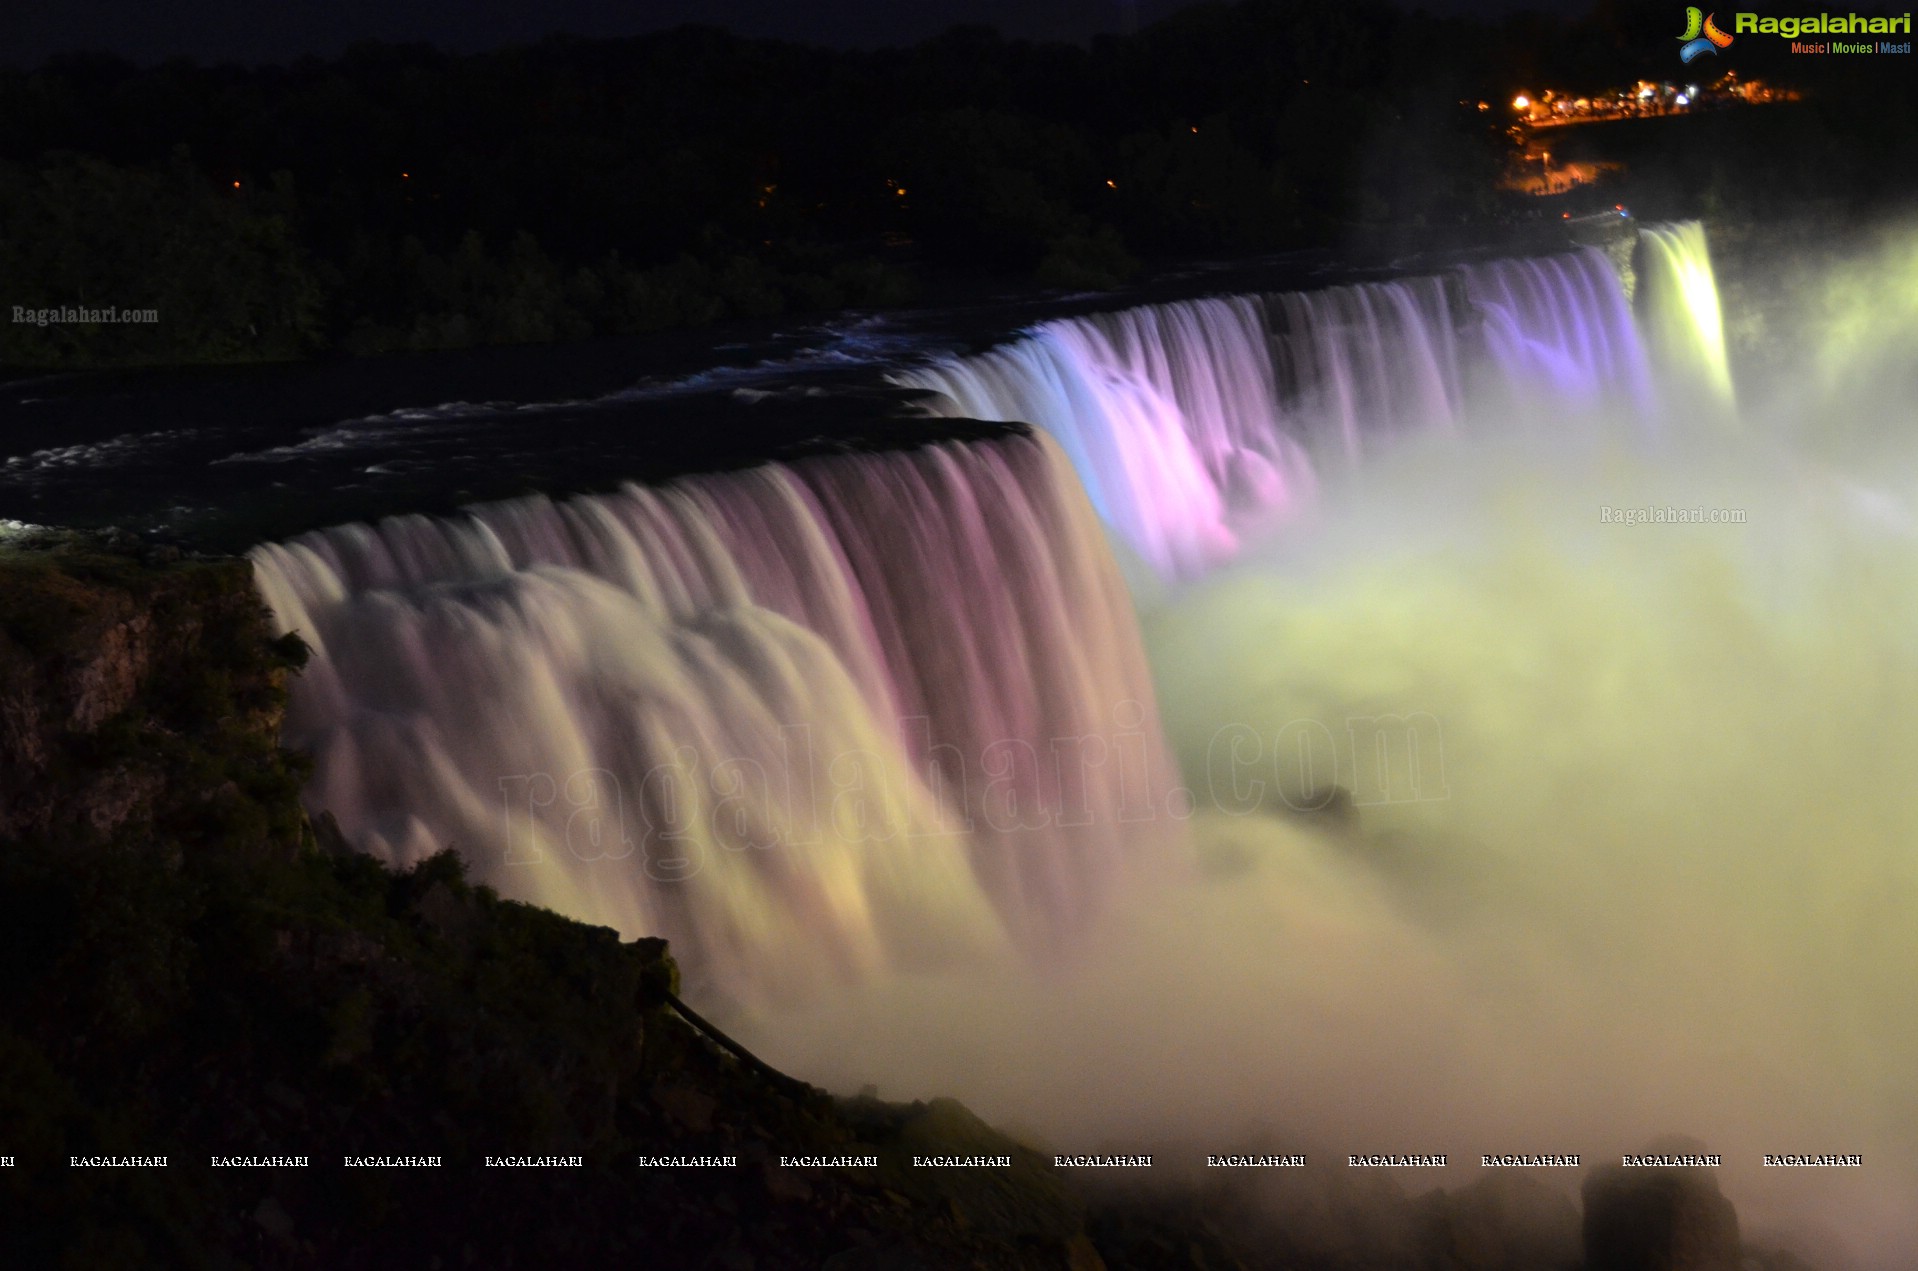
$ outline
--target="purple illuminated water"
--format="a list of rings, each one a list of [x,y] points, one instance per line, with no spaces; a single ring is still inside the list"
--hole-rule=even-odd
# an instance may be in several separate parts
[[[1482,388],[1500,413],[1547,413],[1567,409],[1591,411],[1614,406],[1642,420],[1651,414],[1652,395],[1645,351],[1615,268],[1597,248],[1585,248],[1571,254],[1464,266],[1458,271],[1468,300],[1480,318],[1490,373]]]
[[[1164,578],[1187,578],[1204,573],[1303,510],[1327,473],[1348,471],[1403,439],[1458,431],[1478,415],[1531,416],[1556,427],[1566,412],[1590,412],[1622,403],[1648,421],[1653,403],[1645,356],[1617,272],[1602,253],[1589,248],[1561,255],[1463,266],[1450,275],[1294,293],[1181,302],[1040,324],[1010,343],[974,357],[949,359],[896,374],[896,382],[931,391],[924,408],[938,415],[1034,423],[1060,439],[1113,533]]]

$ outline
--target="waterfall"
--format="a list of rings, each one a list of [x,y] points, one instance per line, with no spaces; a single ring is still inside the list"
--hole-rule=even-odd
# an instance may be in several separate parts
[[[1653,399],[1645,352],[1615,268],[1599,249],[1587,247],[1571,253],[1535,258],[1502,260],[1463,266],[1458,272],[1481,327],[1486,363],[1478,386],[1485,409],[1519,421],[1556,419],[1566,412],[1589,413],[1609,407],[1649,425]]]
[[[939,390],[942,414],[1038,424],[1063,445],[1101,517],[1120,531],[1132,549],[1161,569],[1199,568],[1230,555],[1236,541],[1226,519],[1231,490],[1214,475],[1221,450],[1241,456],[1247,490],[1261,485],[1264,499],[1279,505],[1311,476],[1302,452],[1289,438],[1269,433],[1262,448],[1244,447],[1245,423],[1272,417],[1274,390],[1268,359],[1262,355],[1264,318],[1256,301],[1242,299],[1201,301],[1044,324],[1020,341],[972,360],[950,362],[899,376],[901,383]],[[1194,417],[1185,406],[1201,402],[1211,409]]]
[[[286,740],[316,757],[308,804],[334,813],[352,843],[398,865],[452,845],[500,892],[635,935],[666,934],[698,973],[738,995],[786,995],[831,978],[927,964],[1007,943],[1031,951],[1067,946],[1121,872],[1180,846],[1183,828],[1129,600],[1094,515],[1055,444],[1036,435],[812,460],[556,502],[538,496],[477,509],[460,521],[413,517],[331,529],[254,551],[255,574],[280,627],[305,636],[314,653],[291,701]]]
[[[1654,435],[1677,396],[1664,390],[1672,374],[1656,379],[1615,267],[1600,250],[1588,247],[1548,256],[1464,264],[1444,275],[1298,292],[1177,302],[1039,324],[1000,348],[896,372],[893,382],[929,391],[923,407],[933,414],[1032,423],[1060,440],[1113,534],[1165,579],[1191,578],[1237,555],[1243,545],[1300,512],[1328,473],[1351,470],[1404,438],[1448,434],[1486,419],[1554,433],[1590,421],[1624,418],[1639,435]],[[1729,400],[1717,306],[1702,226],[1687,224],[1641,230],[1653,263],[1642,271],[1646,324],[1660,342],[1691,349],[1679,378],[1704,381]]]
[[[1020,339],[974,358],[950,360],[897,373],[894,382],[933,391],[928,408],[942,415],[1033,423],[1060,439],[1101,515],[1128,547],[1167,577],[1196,574],[1234,555],[1245,536],[1283,520],[1313,495],[1322,464],[1356,460],[1378,431],[1414,431],[1454,423],[1458,392],[1457,352],[1442,285],[1432,278],[1331,289],[1311,295],[1201,299],[1039,324]]]
[[[1703,226],[1698,221],[1642,228],[1633,259],[1638,282],[1636,303],[1661,379],[1661,394],[1682,410],[1714,420],[1729,421],[1733,414],[1734,400],[1717,289]]]
[[[556,502],[539,496],[480,508],[459,519],[412,517],[334,528],[254,551],[258,582],[282,629],[300,632],[315,652],[290,704],[287,741],[316,756],[309,805],[334,814],[353,843],[399,865],[452,845],[499,891],[632,934],[665,934],[711,982],[746,996],[779,996],[828,980],[1009,948],[1053,955],[1070,949],[1129,872],[1183,859],[1189,798],[1166,751],[1130,597],[1113,555],[1118,544],[1170,579],[1197,577],[1300,512],[1329,473],[1350,471],[1404,439],[1469,429],[1483,399],[1526,403],[1528,425],[1559,429],[1576,409],[1624,403],[1646,421],[1653,386],[1629,306],[1606,257],[1589,249],[1550,257],[1467,265],[1445,275],[1290,294],[1204,299],[1046,323],[994,351],[898,372],[941,413],[1038,425],[993,441],[818,458]],[[1709,267],[1695,226],[1653,238],[1681,280]],[[1683,311],[1704,329],[1696,284]],[[1651,294],[1674,294],[1656,269]]]
[[[1267,298],[1267,308],[1274,314],[1272,354],[1284,392],[1282,415],[1291,429],[1305,434],[1315,456],[1339,455],[1353,464],[1394,435],[1455,428],[1460,405],[1459,357],[1448,295],[1440,278],[1415,278],[1392,283],[1333,288],[1313,293],[1286,293]]]

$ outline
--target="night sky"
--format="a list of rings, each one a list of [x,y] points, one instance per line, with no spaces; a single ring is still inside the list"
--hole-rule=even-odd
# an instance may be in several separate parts
[[[838,0],[546,0],[534,6],[519,0],[223,0],[57,0],[53,2],[0,5],[0,64],[34,66],[50,55],[80,49],[108,51],[145,63],[183,54],[201,61],[284,62],[307,54],[334,55],[356,40],[430,43],[452,51],[475,51],[562,32],[591,37],[625,36],[700,21],[742,33],[839,46],[880,46],[917,41],[960,23],[984,23],[1017,37],[1078,40],[1148,22],[1196,0]],[[1418,6],[1436,12],[1491,14],[1538,6],[1522,0],[1426,0]]]

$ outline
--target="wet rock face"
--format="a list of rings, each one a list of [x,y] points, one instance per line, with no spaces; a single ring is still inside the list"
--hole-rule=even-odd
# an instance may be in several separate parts
[[[0,550],[0,843],[39,838],[78,847],[163,836],[190,820],[256,822],[292,778],[277,749],[286,672],[298,659],[272,641],[247,563],[241,560],[160,560],[85,540]],[[282,816],[276,837],[292,845],[297,827]],[[216,817],[199,815],[211,799]]]
[[[135,613],[103,630],[94,649],[80,650],[65,680],[74,705],[64,726],[76,732],[91,733],[133,704],[141,683],[153,660],[146,638],[152,625],[148,614]]]
[[[1743,1262],[1737,1214],[1709,1168],[1628,1168],[1614,1164],[1593,1171],[1583,1183],[1584,1213],[1582,1231],[1587,1271],[1740,1271]],[[1705,1152],[1701,1145],[1687,1140],[1668,1140],[1648,1149],[1655,1154],[1696,1155]]]

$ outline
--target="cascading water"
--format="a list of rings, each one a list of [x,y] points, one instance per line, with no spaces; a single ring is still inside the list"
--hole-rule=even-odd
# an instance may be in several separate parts
[[[1704,228],[1695,221],[1677,224],[1648,226],[1640,231],[1634,255],[1637,290],[1635,302],[1660,379],[1660,396],[1677,410],[1716,422],[1729,421],[1735,406],[1718,296]]]
[[[1645,353],[1615,269],[1602,253],[1590,247],[1559,255],[1465,265],[1459,271],[1467,297],[1480,318],[1489,372],[1476,386],[1485,399],[1479,409],[1488,414],[1514,417],[1563,411],[1621,410],[1643,421],[1652,416],[1652,393]]]
[[[1918,1128],[1908,1092],[1918,1041],[1905,1000],[1918,952],[1912,768],[1917,766],[1918,454],[1887,439],[1863,466],[1797,446],[1730,448],[1667,395],[1676,368],[1713,385],[1718,316],[1701,232],[1655,234],[1641,256],[1640,329],[1597,252],[1462,269],[1468,410],[1455,444],[1367,449],[1367,471],[1277,538],[1252,545],[1142,615],[1169,732],[1199,809],[1191,825],[1203,878],[1116,907],[1076,972],[1056,985],[1000,976],[872,984],[808,1014],[775,1011],[741,1027],[775,1059],[846,1087],[867,1081],[954,1090],[987,1115],[1062,1141],[1201,1151],[1449,1152],[1458,1166],[1405,1185],[1467,1185],[1480,1152],[1578,1152],[1599,1163],[1675,1132],[1705,1139],[1753,1246],[1796,1248],[1813,1265],[1905,1268],[1918,1244]],[[1835,410],[1907,439],[1899,390],[1910,378],[1916,252],[1908,244],[1877,285],[1837,290],[1843,331],[1814,371],[1849,394],[1741,420],[1754,436],[1813,438]],[[1048,427],[1101,428],[1042,399],[1048,381],[1080,383],[1097,369],[1064,367],[1055,328],[977,361],[915,374],[982,414],[998,392]],[[1247,1184],[1330,1264],[1406,1265],[1404,1249],[1367,1240],[1362,1206],[1341,1218],[1323,1176]],[[1765,1170],[1765,1152],[1862,1153],[1862,1170]],[[1158,528],[1113,517],[1115,536],[1149,544]],[[1047,1065],[1009,1065],[1003,1056],[1039,1053]]]
[[[1474,419],[1549,431],[1565,428],[1567,419],[1622,412],[1648,431],[1659,419],[1644,348],[1616,272],[1602,252],[1584,247],[1573,253],[1463,265],[1450,275],[1293,293],[1173,303],[1041,324],[1006,346],[897,373],[894,381],[932,393],[923,407],[935,414],[1033,423],[1059,437],[1114,534],[1165,578],[1191,578],[1229,559],[1300,507],[1328,471],[1350,469],[1402,439],[1454,433]],[[1675,267],[1693,276],[1703,232],[1695,224],[1673,230]],[[1689,303],[1671,320],[1691,331],[1717,330],[1715,302],[1708,308]],[[1483,354],[1465,374],[1466,346]]]
[[[1457,425],[1461,404],[1459,353],[1450,298],[1440,278],[1417,278],[1392,283],[1333,288],[1311,293],[1282,293],[1265,299],[1273,320],[1271,347],[1281,389],[1281,413],[1290,428],[1304,433],[1314,456],[1341,455],[1353,465],[1398,434],[1449,431]]]
[[[480,509],[461,522],[412,517],[329,530],[254,553],[261,588],[284,629],[300,631],[314,649],[291,706],[287,740],[317,757],[308,802],[335,815],[354,843],[401,864],[452,844],[502,892],[637,935],[667,934],[693,973],[736,995],[775,994],[827,977],[911,966],[1012,940],[1029,949],[1070,942],[1128,861],[1180,843],[1153,700],[1126,595],[1091,512],[1054,445],[1039,436],[1011,436],[991,442],[805,461],[556,504],[540,497]]]
[[[1749,1231],[1844,1226],[1821,1243],[1883,1268],[1909,1266],[1918,1139],[1907,1090],[1918,1047],[1904,1002],[1914,961],[1911,767],[1918,764],[1912,496],[1683,434],[1678,385],[1729,386],[1702,231],[1684,227],[1641,239],[1639,324],[1598,252],[1465,266],[1442,279],[1178,305],[1048,324],[987,355],[902,372],[945,413],[1034,422],[1044,437],[799,463],[602,497],[490,506],[462,523],[415,519],[329,531],[255,555],[275,612],[317,646],[295,698],[288,739],[319,756],[312,797],[367,848],[400,861],[454,842],[502,890],[635,933],[673,936],[686,966],[742,998],[728,1026],[772,1061],[821,1082],[955,1093],[986,1116],[1069,1146],[1437,1152],[1584,1152],[1597,1161],[1674,1130],[1707,1138]],[[1166,763],[1133,615],[1066,455],[1116,538],[1186,589],[1145,614],[1143,636],[1195,815]],[[1875,310],[1870,365],[1838,357],[1820,371],[1848,387],[1908,374],[1913,315],[1907,291]],[[1327,1262],[1388,1265],[1357,1211],[1322,1232]],[[1863,1152],[1864,1171],[1760,1171],[1761,1151]],[[1080,954],[1041,978],[994,953],[1007,929],[1029,950],[1072,940]],[[1278,539],[1266,534],[1331,468],[1366,465]],[[1129,887],[1132,858],[1182,860],[1188,830],[1196,869]],[[1325,1175],[1271,1202],[1308,1227]],[[793,1005],[785,990],[851,970],[864,981]],[[1643,520],[1708,504],[1736,521]],[[1889,407],[1854,395],[1851,416]]]
[[[1416,279],[1295,295],[1194,300],[1040,324],[1023,338],[974,358],[950,360],[895,374],[894,382],[935,392],[927,407],[940,415],[1033,423],[1060,439],[1100,513],[1130,549],[1167,577],[1199,573],[1236,553],[1244,536],[1284,519],[1313,494],[1319,464],[1358,459],[1373,437],[1451,425],[1459,400],[1456,344],[1444,290],[1436,279]]]

